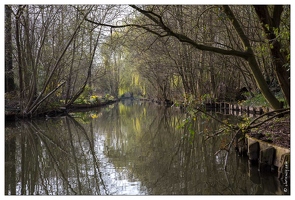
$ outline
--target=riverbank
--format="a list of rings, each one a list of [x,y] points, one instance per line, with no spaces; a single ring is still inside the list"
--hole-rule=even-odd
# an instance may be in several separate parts
[[[254,163],[258,164],[258,168],[260,173],[264,173],[270,171],[277,172],[277,177],[281,182],[283,190],[286,194],[289,194],[290,188],[290,152],[291,154],[290,145],[290,114],[277,118],[266,122],[258,127],[259,128],[252,129],[245,135],[244,142],[240,141],[238,147],[239,153],[247,154],[249,162],[252,164]]]
[[[250,131],[248,135],[251,137],[282,147],[286,148],[290,148],[290,115],[286,115],[286,116],[280,118],[276,118],[272,120],[266,122],[257,128]]]
[[[22,114],[17,106],[12,107],[12,104],[6,104],[5,107],[5,121],[14,121],[18,119],[38,118],[43,117],[52,117],[66,115],[68,112],[83,109],[101,107],[114,103],[118,101],[118,99],[113,99],[115,100],[107,100],[99,101],[99,103],[89,104],[72,104],[68,106],[61,105],[52,109],[46,111],[42,111],[33,115],[26,115]]]

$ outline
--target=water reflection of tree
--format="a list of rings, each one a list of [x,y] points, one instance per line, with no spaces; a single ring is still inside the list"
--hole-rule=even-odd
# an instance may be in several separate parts
[[[71,117],[58,118],[49,120],[21,121],[17,123],[16,127],[6,128],[5,133],[5,194],[116,194],[120,192],[116,184],[120,180],[127,180],[131,182],[140,182],[140,189],[142,193],[155,194],[265,194],[280,193],[275,182],[272,187],[268,187],[268,183],[275,180],[268,177],[262,177],[258,174],[249,178],[250,170],[241,159],[232,153],[230,158],[227,172],[223,171],[224,154],[213,155],[219,148],[221,143],[228,136],[218,136],[205,141],[204,130],[213,131],[218,128],[218,124],[211,120],[204,119],[200,116],[194,122],[191,127],[195,132],[194,136],[189,135],[188,127],[176,128],[181,124],[184,117],[179,110],[151,105],[144,105],[135,102],[129,106],[121,104],[102,110],[98,118],[85,122],[77,120]],[[108,173],[115,173],[115,178],[108,177]],[[106,168],[110,166],[112,171]]]
[[[111,120],[105,120],[109,117],[100,118],[104,121],[104,127],[100,127],[108,134],[108,146],[110,154],[108,155],[116,166],[122,165],[122,161],[114,159],[124,155],[126,160],[132,162],[131,166],[125,165],[132,175],[133,173],[146,187],[150,189],[149,193],[156,194],[183,194],[196,193],[195,184],[191,184],[195,176],[192,176],[196,168],[196,155],[203,150],[202,140],[192,140],[185,136],[184,130],[177,129],[183,119],[180,112],[177,114],[174,110],[161,107],[151,107],[146,111],[144,106],[134,105],[132,109],[126,108],[119,108],[114,112],[116,117]],[[195,124],[193,128],[196,130],[203,130],[203,124]],[[204,169],[205,167],[210,165],[200,161],[198,168]],[[116,129],[112,124],[112,120],[116,120]],[[206,162],[208,159],[203,158]]]
[[[69,121],[70,121],[76,126],[74,126],[77,130],[78,133],[79,131],[84,134],[86,141],[84,142],[88,143],[85,145],[89,147],[90,154],[92,158],[90,163],[89,161],[89,165],[93,164],[93,168],[95,184],[94,185],[96,193],[89,193],[92,194],[101,194],[100,191],[100,184],[103,188],[105,193],[103,194],[108,194],[104,181],[101,174],[102,174],[100,170],[100,164],[96,156],[96,153],[94,147],[94,143],[95,139],[94,138],[92,122],[90,124],[90,128],[89,132],[90,134],[90,138],[88,135],[84,127],[72,118],[68,117],[67,119],[66,117],[67,126],[70,134],[71,134]],[[88,179],[87,184],[88,182],[88,188],[92,188],[90,184],[91,180],[88,178],[92,176],[88,174],[88,170],[86,170],[85,177],[83,178]],[[78,174],[79,176],[79,172],[78,163],[79,163],[75,157],[76,164],[77,178],[81,188],[81,184]],[[84,158],[85,166],[87,166],[88,159],[86,157],[87,153],[83,152],[85,153],[82,155]],[[72,150],[74,156],[75,154],[75,149],[73,145],[72,144]],[[81,145],[81,150],[86,147],[85,146],[84,144],[82,147]],[[72,141],[74,140],[69,140]],[[81,183],[84,184],[86,183]],[[94,191],[89,191],[92,192]]]
[[[100,164],[97,160],[93,144],[93,134],[91,129],[87,130],[73,119],[69,117],[57,120],[53,119],[46,121],[22,121],[18,123],[17,127],[7,131],[11,138],[6,137],[5,150],[6,154],[5,163],[6,163],[5,170],[5,194],[98,194],[108,194],[101,176],[100,168]],[[19,134],[15,134],[17,130]]]
[[[168,108],[152,106],[145,112],[144,106],[136,105],[131,108],[118,108],[114,113],[116,123],[115,128],[112,121],[105,121],[106,117],[101,118],[105,125],[102,129],[108,133],[108,147],[110,151],[108,155],[116,167],[126,166],[128,169],[130,176],[139,180],[148,190],[148,194],[253,194],[268,190],[269,194],[274,192],[265,188],[261,191],[261,185],[256,185],[251,182],[247,174],[247,169],[241,163],[241,158],[237,157],[232,152],[230,168],[230,173],[224,171],[223,168],[225,154],[214,155],[223,141],[227,140],[227,136],[214,137],[206,141],[203,136],[205,135],[204,130],[211,131],[217,130],[219,126],[214,120],[205,120],[200,116],[195,122],[192,127],[195,132],[194,138],[190,138],[186,128],[182,129],[175,128],[180,125],[182,118],[182,114],[172,109]],[[126,160],[129,165],[121,161]],[[124,158],[120,157],[124,154]]]
[[[16,193],[16,165],[15,161],[16,149],[16,136],[12,134],[10,135],[6,135],[5,142],[5,192],[6,196],[8,194],[15,195]],[[12,129],[16,129],[14,126]]]

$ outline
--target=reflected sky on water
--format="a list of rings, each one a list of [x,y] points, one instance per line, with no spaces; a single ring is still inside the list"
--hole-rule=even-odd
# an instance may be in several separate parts
[[[192,195],[247,194],[283,194],[280,183],[273,174],[260,174],[256,167],[250,167],[246,159],[238,156],[234,151],[230,153],[228,162],[227,171],[223,171],[225,156],[224,152],[215,155],[219,148],[230,140],[231,133],[205,140],[207,134],[212,134],[220,128],[220,124],[213,120],[200,115],[188,126],[181,127],[186,116],[179,108],[168,108],[150,103],[137,101],[126,101],[106,107],[84,112],[77,112],[67,116],[29,121],[19,121],[15,123],[6,123],[5,132],[5,194],[30,195],[36,194],[47,195],[170,195],[179,195],[188,194]],[[218,116],[225,120],[233,120],[223,116]]]

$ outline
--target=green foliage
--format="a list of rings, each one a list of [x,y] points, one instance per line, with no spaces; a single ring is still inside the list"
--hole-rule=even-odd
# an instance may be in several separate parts
[[[89,86],[90,85],[86,85],[83,92],[81,94],[75,101],[74,103],[79,104],[85,104],[89,103],[89,96],[91,89]]]
[[[249,117],[243,117],[241,122],[237,124],[238,128],[241,129],[242,133],[245,133],[246,132],[248,127],[249,127],[251,121]]]
[[[81,96],[77,98],[74,102],[76,104],[87,104],[88,102],[84,96]]]
[[[147,30],[128,27],[121,29],[112,29],[110,34],[94,31],[95,24],[81,22],[81,29],[74,34],[72,42],[60,61],[60,65],[71,66],[66,63],[72,62],[71,67],[65,67],[58,73],[54,73],[51,79],[52,84],[45,93],[49,92],[56,87],[57,80],[68,79],[72,80],[63,91],[76,91],[85,76],[86,63],[91,60],[93,49],[84,47],[93,47],[94,38],[99,34],[105,35],[102,39],[97,50],[100,58],[93,60],[92,77],[92,84],[99,93],[103,94],[107,92],[114,96],[105,96],[108,101],[127,92],[131,92],[135,95],[150,98],[177,100],[181,101],[185,100],[185,105],[199,105],[207,100],[217,97],[219,83],[224,82],[225,86],[236,85],[241,82],[236,73],[228,73],[231,68],[235,70],[240,64],[240,59],[226,59],[204,51],[196,50],[197,45],[193,42],[195,37],[203,38],[209,46],[202,45],[210,50],[214,45],[218,49],[220,43],[229,48],[240,49],[243,54],[242,46],[235,46],[241,43],[233,28],[228,28],[228,17],[221,6],[183,6],[179,7],[158,5],[151,8],[165,23],[172,33],[178,33],[179,39],[172,37],[159,37],[153,34],[147,34]],[[57,16],[42,6],[31,5],[26,7],[30,14],[28,18],[32,27],[41,38],[48,32],[58,30],[55,35],[49,35],[43,46],[33,45],[29,51],[26,47],[26,41],[22,42],[20,48],[24,52],[20,52],[26,65],[24,69],[25,85],[29,85],[33,67],[30,59],[38,56],[31,52],[37,52],[41,49],[39,61],[36,65],[36,85],[38,89],[43,87],[54,63],[50,61],[53,55],[59,55],[61,48],[51,48],[56,45],[64,46],[74,31],[79,20],[75,6],[64,6],[62,10],[57,6],[48,6],[48,9],[56,8]],[[281,45],[280,52],[286,56],[286,60],[283,66],[289,71],[290,67],[290,6],[284,4],[284,11],[280,19],[280,27],[272,27],[266,24],[265,28],[277,36],[271,41],[261,39],[267,37],[259,25],[258,19],[250,6],[230,6],[241,24],[245,26],[245,33],[251,43],[256,58],[259,64],[262,63],[261,72],[273,76],[274,71],[270,51],[275,45],[274,41],[279,41]],[[113,12],[119,14],[121,10],[111,6],[107,9],[99,6],[82,8],[82,10],[91,12],[89,16],[97,16],[101,23],[111,18]],[[93,104],[97,103],[99,99],[91,97],[90,89],[87,85],[85,90],[74,103],[84,104],[88,103]],[[130,19],[127,14],[125,19],[113,18],[114,24],[118,20],[122,20],[128,23],[142,25],[146,23],[144,15],[133,15]],[[246,103],[268,105],[262,96],[258,96]],[[24,30],[29,30],[29,24],[23,22],[23,17],[20,17],[20,37]],[[28,40],[35,44],[39,44],[29,31]],[[152,23],[151,26],[155,26],[154,32],[165,36],[166,32],[158,32],[156,24]],[[190,46],[179,41],[187,38],[191,39]],[[55,95],[60,98],[65,95],[58,90]],[[68,18],[68,24],[55,23]],[[251,81],[251,76],[245,76],[245,82]],[[241,71],[248,71],[246,66],[240,66]],[[39,30],[38,26],[47,27],[45,31]],[[16,24],[16,16],[12,16],[12,23]],[[222,47],[215,53],[227,51]],[[13,54],[18,55],[17,48],[13,49]],[[11,9],[17,11],[18,6],[14,5]],[[182,97],[182,93],[192,93]],[[199,15],[203,10],[206,15]],[[16,46],[14,39],[11,44]],[[130,9],[122,12],[134,11]],[[74,79],[77,83],[71,84]],[[197,21],[194,16],[199,16]],[[106,31],[103,27],[100,31]],[[232,56],[237,57],[235,52]],[[273,6],[268,6],[270,10]],[[202,21],[203,26],[199,26]],[[235,45],[231,43],[237,41]],[[248,47],[244,47],[246,52]]]
[[[246,95],[249,93],[245,93],[245,96],[248,97],[248,99],[244,101],[241,102],[242,105],[247,106],[263,106],[268,107],[270,106],[268,102],[267,102],[262,94],[256,94],[254,97],[250,98],[249,97],[249,95]]]
[[[98,104],[100,101],[97,95],[92,95],[91,97],[90,95],[89,102],[92,104]]]
[[[105,95],[105,100],[114,100],[115,99],[112,95],[108,94]]]
[[[83,124],[87,124],[91,122],[93,120],[91,119],[98,118],[99,113],[92,111],[90,112],[76,112],[71,114],[77,121]]]
[[[99,97],[100,96],[94,95],[90,95],[91,91],[91,88],[87,85],[81,95],[76,99],[74,103],[77,104],[99,104],[101,101]]]
[[[266,100],[264,96],[260,93],[254,95],[252,98],[248,92],[244,93],[244,94],[248,99],[239,103],[244,106],[255,106],[260,107],[258,106],[265,107],[270,107],[269,103]],[[278,100],[284,102],[285,105],[286,103],[286,102],[284,98],[282,93],[280,92],[275,95]]]
[[[192,117],[189,117],[185,119],[176,127],[179,129],[183,129],[184,131],[184,136],[183,134],[182,139],[188,139],[188,140],[192,145],[193,140],[195,136],[195,132],[196,133],[193,125],[195,120],[196,120],[196,117],[190,118]]]
[[[273,141],[273,134],[272,134],[268,132],[265,133],[266,140],[271,141]]]

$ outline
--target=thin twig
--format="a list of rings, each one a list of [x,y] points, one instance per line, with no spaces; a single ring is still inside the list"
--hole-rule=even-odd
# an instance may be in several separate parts
[[[263,124],[268,121],[272,120],[272,119],[277,117],[283,114],[286,114],[290,112],[290,110],[285,110],[287,111],[281,112],[261,122],[252,126],[249,125],[248,129],[252,129],[257,127]]]
[[[205,111],[203,111],[203,110],[199,108],[195,108],[196,110],[201,112],[206,115],[207,115],[213,119],[226,126],[231,129],[236,130],[237,130],[237,128],[230,125],[222,121],[210,114]]]
[[[227,129],[226,128],[219,130],[219,131],[214,133],[213,135],[207,135],[206,139],[203,141],[206,141],[210,138],[214,137],[222,133]]]

